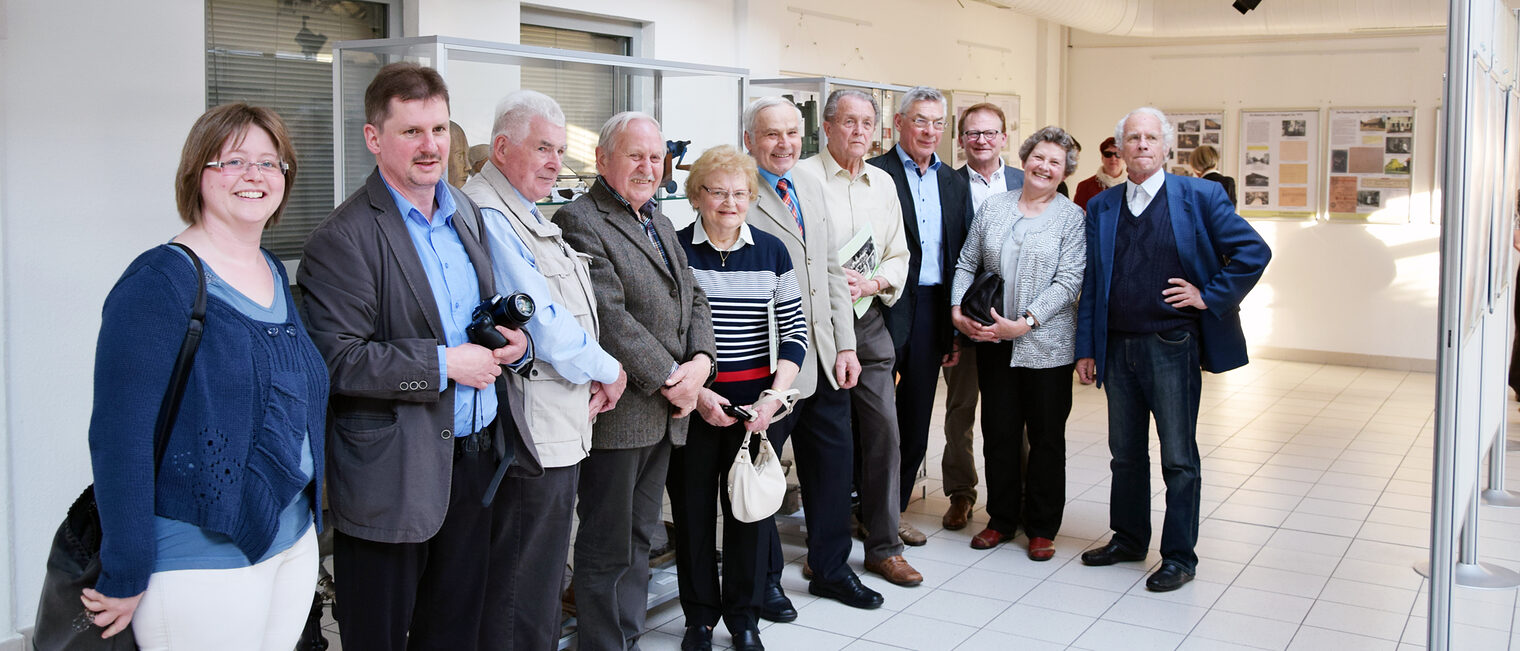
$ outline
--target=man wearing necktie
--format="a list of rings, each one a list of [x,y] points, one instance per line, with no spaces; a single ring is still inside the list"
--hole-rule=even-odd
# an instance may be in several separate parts
[[[1166,485],[1166,509],[1160,547],[1161,565],[1146,581],[1148,591],[1175,591],[1195,575],[1201,483],[1196,431],[1202,370],[1219,373],[1247,364],[1246,347],[1238,310],[1241,301],[1260,278],[1272,253],[1257,232],[1237,214],[1219,183],[1167,174],[1163,169],[1175,135],[1171,125],[1159,110],[1147,107],[1130,112],[1116,127],[1115,133],[1127,168],[1128,180],[1097,195],[1087,205],[1088,262],[1078,309],[1076,369],[1081,381],[1106,386],[1112,473],[1110,519],[1114,535],[1106,545],[1083,553],[1082,563],[1095,566],[1146,559],[1151,536],[1150,505],[1149,420],[1154,415],[1160,442],[1162,476]]]

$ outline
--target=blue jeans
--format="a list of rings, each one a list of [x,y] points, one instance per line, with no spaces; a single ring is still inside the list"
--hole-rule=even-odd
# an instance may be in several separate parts
[[[1166,509],[1160,549],[1163,559],[1177,562],[1190,571],[1195,570],[1201,485],[1196,429],[1201,387],[1200,357],[1196,331],[1188,328],[1145,334],[1113,334],[1109,335],[1105,380],[1108,406],[1112,480],[1110,510],[1114,542],[1131,551],[1147,550],[1151,535],[1150,504],[1149,419],[1154,414],[1160,442],[1162,472],[1166,487]]]

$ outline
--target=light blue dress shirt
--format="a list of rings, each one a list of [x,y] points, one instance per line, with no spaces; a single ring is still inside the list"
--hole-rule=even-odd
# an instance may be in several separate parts
[[[437,205],[431,221],[387,182],[386,187],[403,216],[405,225],[417,251],[438,309],[444,330],[445,344],[438,346],[439,390],[444,392],[449,387],[446,360],[446,349],[468,342],[465,329],[470,321],[473,310],[481,301],[478,277],[454,225],[457,208],[448,186],[441,179],[434,190]],[[465,385],[457,385],[454,403],[454,433],[456,437],[468,436],[493,421],[497,413],[497,397],[494,389],[481,391]]]
[[[780,179],[785,179],[793,197],[793,201],[797,208],[799,214],[803,219],[806,225],[806,217],[803,212],[800,202],[796,196],[796,185],[790,170],[786,174],[778,176],[762,168],[756,168],[760,176],[769,187],[771,192],[776,193],[776,188],[777,184]]]
[[[930,163],[927,170],[921,170],[900,145],[894,147],[905,168],[908,186],[913,199],[921,251],[921,260],[918,282],[920,286],[942,285],[942,253],[941,249],[943,236],[942,215],[937,172],[942,163],[936,154],[931,154]]]
[[[492,208],[482,208],[482,214],[487,223],[486,231],[492,255],[493,273],[498,291],[504,295],[513,292],[524,292],[534,300],[536,312],[525,328],[533,338],[535,359],[549,363],[565,379],[575,384],[582,384],[594,380],[604,383],[616,382],[620,364],[601,348],[581,326],[574,316],[554,301],[546,280],[538,269],[533,254],[520,239],[504,214]],[[526,207],[535,205],[518,192],[518,197]]]

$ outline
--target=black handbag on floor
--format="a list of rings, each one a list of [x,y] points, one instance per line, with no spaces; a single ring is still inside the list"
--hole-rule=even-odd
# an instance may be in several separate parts
[[[100,638],[103,629],[93,624],[94,614],[84,608],[80,600],[82,589],[95,586],[101,571],[100,557],[101,525],[92,483],[74,502],[56,533],[50,551],[33,633],[33,648],[38,651],[91,650],[127,651],[137,648],[131,626],[108,639]],[[194,267],[198,282],[198,289],[187,331],[178,355],[156,422],[154,443],[155,475],[162,460],[185,389],[185,383],[203,332],[207,297],[203,265],[194,252],[182,244],[170,243],[188,254]]]
[[[991,310],[995,308],[1002,317],[1007,318],[1003,311],[1004,280],[995,271],[988,269],[980,272],[974,279],[961,299],[961,311],[963,315],[985,326],[992,326],[995,322],[991,315]]]

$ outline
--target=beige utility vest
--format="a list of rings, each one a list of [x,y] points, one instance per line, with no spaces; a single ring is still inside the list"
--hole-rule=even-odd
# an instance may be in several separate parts
[[[576,251],[563,239],[561,229],[546,219],[540,222],[521,201],[517,192],[496,167],[488,162],[477,176],[465,184],[465,193],[482,208],[491,208],[505,215],[507,223],[532,254],[536,265],[545,278],[554,302],[571,314],[594,341],[600,337],[595,298],[589,271],[589,257]],[[538,360],[527,378],[508,373],[510,380],[521,385],[525,396],[525,414],[542,465],[547,468],[573,465],[588,455],[592,440],[592,423],[589,417],[590,383],[577,385],[566,380],[549,363]],[[487,219],[486,228],[500,227],[496,220]]]

